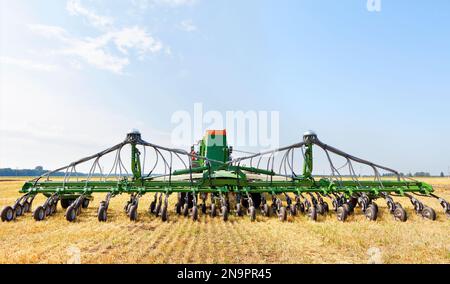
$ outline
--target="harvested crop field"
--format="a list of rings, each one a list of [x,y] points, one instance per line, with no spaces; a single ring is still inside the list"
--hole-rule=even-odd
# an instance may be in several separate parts
[[[439,214],[435,223],[416,215],[408,199],[404,198],[396,198],[406,207],[409,219],[406,223],[396,222],[388,212],[385,203],[379,200],[380,214],[376,222],[368,222],[358,209],[345,223],[337,222],[335,215],[320,216],[318,222],[309,221],[306,216],[288,217],[288,222],[282,224],[276,217],[266,218],[258,214],[257,221],[253,223],[248,218],[231,216],[229,222],[224,222],[219,218],[200,216],[199,221],[194,222],[189,218],[176,216],[174,210],[175,198],[171,199],[168,223],[162,222],[161,219],[146,213],[153,196],[144,196],[141,200],[139,210],[139,220],[131,223],[122,209],[128,198],[124,195],[111,200],[108,223],[98,223],[96,213],[98,205],[103,196],[95,194],[95,199],[88,209],[83,211],[75,223],[69,223],[65,220],[63,208],[58,207],[58,213],[41,222],[35,222],[30,213],[10,223],[0,223],[0,263],[206,263],[233,263],[237,264],[252,263],[450,263],[450,220],[446,218],[437,200],[419,198],[434,209]],[[24,181],[16,178],[2,178],[0,184],[0,206],[10,205],[20,196],[18,191]],[[422,180],[431,183],[439,195],[450,201],[450,178],[431,178]],[[39,197],[34,202],[33,207],[43,203],[44,197]]]

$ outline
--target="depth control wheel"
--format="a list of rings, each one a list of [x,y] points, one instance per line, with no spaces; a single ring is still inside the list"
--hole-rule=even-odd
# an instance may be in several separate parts
[[[436,213],[433,208],[428,207],[424,207],[422,211],[422,216],[427,219],[434,221],[436,220]]]
[[[400,206],[396,206],[398,207],[394,210],[393,214],[396,221],[405,222],[407,221],[407,216],[406,211]]]
[[[1,213],[1,220],[4,222],[12,222],[10,221],[14,220],[14,211],[11,206],[4,207]]]
[[[342,206],[338,208],[337,213],[337,217],[338,221],[345,222],[348,216],[348,212],[346,208]]]

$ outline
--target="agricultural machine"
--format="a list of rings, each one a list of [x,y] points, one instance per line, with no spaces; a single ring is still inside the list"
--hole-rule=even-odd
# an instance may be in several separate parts
[[[97,154],[84,158],[25,183],[20,191],[23,195],[11,206],[5,207],[1,213],[2,221],[12,221],[30,211],[37,222],[56,214],[58,202],[64,210],[67,221],[73,222],[92,201],[94,193],[106,195],[99,205],[97,215],[99,221],[107,222],[110,200],[118,195],[129,194],[129,199],[123,208],[130,220],[137,220],[140,200],[146,195],[151,195],[152,200],[148,212],[167,222],[169,215],[169,195],[177,195],[174,213],[197,220],[201,214],[221,218],[226,221],[230,215],[247,216],[254,222],[257,213],[266,216],[276,215],[281,221],[286,221],[288,215],[306,214],[314,222],[319,216],[334,212],[338,220],[344,222],[358,207],[368,220],[375,221],[378,215],[377,202],[386,202],[389,211],[395,220],[406,222],[408,213],[394,198],[408,198],[413,205],[416,213],[430,220],[436,220],[436,211],[424,204],[420,197],[436,198],[442,206],[446,215],[450,218],[450,204],[434,194],[433,188],[429,184],[405,178],[397,171],[348,154],[321,142],[314,132],[305,133],[301,142],[271,151],[256,153],[246,153],[241,157],[232,158],[238,151],[227,145],[226,131],[208,131],[202,140],[189,151],[167,148],[144,141],[138,130],[129,133],[124,141]],[[313,152],[316,148],[322,150],[332,173],[326,176],[313,175]],[[367,180],[356,174],[354,164],[363,165],[373,171],[373,179]],[[33,201],[38,194],[44,194],[46,201],[32,210]],[[104,171],[101,163],[107,155],[113,161],[110,171]],[[76,168],[84,164],[90,169],[89,174],[80,176]],[[126,147],[131,154],[131,159],[125,163],[120,155]],[[145,170],[147,152],[153,154],[150,169]],[[345,163],[342,167],[336,166],[335,157],[342,159]],[[386,180],[379,172],[387,172],[393,178]],[[54,179],[56,173],[65,175]]]

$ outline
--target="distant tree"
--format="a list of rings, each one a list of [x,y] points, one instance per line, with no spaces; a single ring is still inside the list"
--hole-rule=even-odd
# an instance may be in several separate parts
[[[412,173],[408,173],[407,176],[408,177],[412,177],[413,176]]]
[[[440,177],[445,177],[445,176],[444,172],[441,172],[440,175]]]
[[[430,173],[426,172],[417,172],[413,175],[416,177],[429,177],[431,176]]]
[[[37,166],[36,165],[35,170],[39,171],[43,171],[43,167],[41,166]]]

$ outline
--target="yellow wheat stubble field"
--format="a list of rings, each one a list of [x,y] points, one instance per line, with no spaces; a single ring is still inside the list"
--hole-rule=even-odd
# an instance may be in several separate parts
[[[376,222],[368,222],[359,210],[344,223],[338,222],[334,214],[319,217],[319,221],[315,223],[307,220],[306,216],[289,217],[288,222],[282,223],[275,217],[268,218],[258,215],[256,223],[245,217],[241,218],[232,216],[227,223],[218,218],[213,219],[208,216],[200,216],[199,221],[195,222],[188,218],[176,216],[174,210],[175,199],[171,198],[169,222],[166,223],[146,212],[153,196],[144,196],[141,200],[139,208],[139,220],[131,223],[122,209],[127,199],[125,195],[112,199],[110,206],[108,223],[99,223],[96,216],[97,206],[104,196],[95,194],[95,200],[79,217],[75,223],[69,223],[65,220],[63,210],[58,206],[58,213],[41,222],[35,222],[30,213],[11,223],[0,223],[0,263],[230,263],[234,264],[263,263],[450,263],[450,220],[446,218],[437,200],[419,198],[438,212],[438,218],[434,223],[415,215],[408,199],[399,199],[406,208],[409,218],[406,223],[395,222],[388,212],[385,203],[379,200],[380,214]],[[12,204],[19,196],[18,191],[24,180],[15,178],[0,178],[0,207]],[[439,195],[450,201],[450,178],[430,178],[422,180],[432,184]],[[44,197],[39,197],[34,202],[33,207],[43,203]]]

